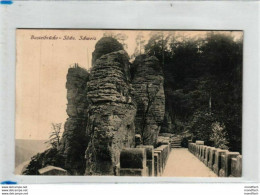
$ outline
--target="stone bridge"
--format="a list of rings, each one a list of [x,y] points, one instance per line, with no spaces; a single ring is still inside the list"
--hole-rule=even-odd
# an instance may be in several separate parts
[[[153,146],[143,145],[137,145],[136,148],[126,148],[121,151],[120,156],[120,162],[115,169],[115,175],[120,176],[151,176],[174,177],[241,177],[242,173],[242,156],[237,152],[232,152],[204,145],[204,141],[196,141],[196,143],[189,143],[187,148],[181,148],[172,142],[179,140],[175,138],[172,139],[166,138],[161,140],[159,147],[154,148]]]

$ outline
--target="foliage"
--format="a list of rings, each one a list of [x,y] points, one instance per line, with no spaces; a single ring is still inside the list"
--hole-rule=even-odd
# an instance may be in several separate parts
[[[39,174],[38,170],[49,165],[60,167],[64,167],[64,159],[62,155],[58,152],[57,148],[51,148],[42,153],[39,153],[31,158],[31,160],[29,164],[25,170],[22,174],[27,175],[39,175]]]
[[[210,137],[212,131],[211,127],[212,123],[216,120],[213,114],[208,112],[207,112],[197,111],[199,112],[195,112],[190,123],[190,126],[187,128],[189,129],[192,134],[193,132],[194,137],[196,137],[196,139],[205,141],[207,144],[210,140],[211,142]]]
[[[60,146],[61,129],[62,123],[52,123],[51,125],[52,131],[49,137],[49,140],[46,142],[44,143],[48,143],[52,148],[58,148],[59,144]]]
[[[121,33],[105,32],[103,35],[103,37],[111,37],[115,39],[123,45],[124,49],[127,49],[128,47],[128,46],[125,41],[129,38],[128,37],[126,34],[122,33]]]
[[[132,57],[133,58],[137,57],[138,55],[142,55],[144,52],[145,47],[144,49],[145,43],[144,37],[142,33],[143,32],[139,32],[137,36],[136,37],[136,41],[135,39],[136,43],[136,47],[134,53]]]
[[[38,170],[44,167],[49,165],[56,166],[64,168],[65,164],[64,165],[65,160],[62,154],[61,155],[58,149],[60,145],[60,138],[62,123],[52,123],[51,125],[52,131],[49,137],[49,139],[46,143],[50,145],[52,147],[41,153],[39,153],[31,158],[31,160],[29,164],[23,173],[25,175],[37,175],[39,174]]]
[[[210,137],[211,127],[214,122],[218,121],[225,126],[226,135],[229,142],[227,145],[231,151],[235,151],[242,152],[241,148],[242,124],[242,44],[242,40],[236,40],[229,34],[212,32],[201,38],[193,39],[173,34],[168,35],[164,32],[154,32],[145,46],[145,52],[150,55],[155,55],[160,61],[163,67],[164,77],[164,85],[166,100],[166,120],[164,120],[163,129],[166,132],[177,133],[189,129],[197,138],[210,142]]]
[[[222,125],[218,122],[216,122],[212,124],[212,132],[210,136],[210,140],[214,142],[214,147],[222,149],[228,149],[227,133],[226,133],[224,129],[225,129],[225,127],[222,123]]]
[[[165,62],[165,58],[169,57],[170,51],[169,53],[168,47],[169,49],[169,43],[173,37],[174,33],[170,32],[167,33],[163,31],[159,31],[161,32],[152,32],[150,36],[151,36],[147,44],[144,46],[146,54],[156,56],[161,62],[162,66],[164,66]]]

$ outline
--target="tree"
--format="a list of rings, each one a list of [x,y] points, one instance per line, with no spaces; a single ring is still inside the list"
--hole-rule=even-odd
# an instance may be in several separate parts
[[[173,124],[172,133],[189,129],[193,132],[195,136],[205,139],[210,142],[208,135],[212,134],[211,127],[212,123],[218,121],[225,126],[225,129],[229,143],[227,144],[230,150],[241,152],[242,120],[242,47],[243,49],[242,39],[235,40],[230,34],[218,33],[209,33],[205,36],[198,39],[180,36],[174,36],[168,41],[164,50],[164,59],[165,63],[163,68],[164,74],[164,85],[166,100],[167,123]],[[162,49],[161,43],[159,37],[155,40],[147,41],[150,45],[149,51],[155,51],[159,59],[163,59],[162,52],[158,52]],[[164,123],[164,130],[168,125]],[[214,120],[211,120],[211,116],[214,116]]]
[[[137,35],[135,41],[136,39],[136,47],[134,55],[136,56],[140,55],[144,53],[144,45],[145,47],[144,43],[145,43],[144,37],[142,32],[139,32]]]
[[[52,148],[58,148],[58,147],[60,144],[60,139],[61,129],[62,123],[52,123],[51,125],[52,131],[49,137],[49,140],[46,142],[44,142],[50,144]]]
[[[242,47],[242,40],[236,40],[230,35],[223,34],[219,33],[209,33],[205,39],[201,47],[201,62],[204,66],[209,75],[211,94],[211,107],[216,116],[218,121],[225,126],[229,142],[228,145],[231,151],[235,151],[242,152],[241,148],[242,124]]]
[[[169,43],[170,41],[173,37],[174,33],[172,32],[167,32],[161,31],[159,32],[153,32],[150,34],[150,38],[148,42],[145,46],[145,52],[146,54],[155,56],[158,58],[162,65],[163,68],[165,63],[165,59],[169,54]]]
[[[206,145],[211,145],[210,140],[211,142],[210,138],[212,131],[212,122],[213,124],[216,120],[215,116],[211,113],[203,111],[196,111],[193,116],[189,126],[188,125],[188,129],[193,135],[196,140],[204,140]]]
[[[141,114],[140,131],[142,142],[143,144],[147,143],[145,142],[150,139],[152,135],[151,134],[148,130],[147,132],[147,127],[149,118],[151,117],[153,118],[151,119],[156,121],[156,119],[154,115],[152,111],[151,113],[151,108],[158,92],[159,91],[159,87],[155,88],[152,84],[146,84],[145,87],[146,96],[145,99],[142,100],[139,105],[138,112]],[[161,124],[158,124],[158,128],[160,125]]]
[[[128,47],[128,45],[126,43],[127,38],[128,40],[128,36],[126,34],[122,33],[117,33],[117,34],[113,32],[105,32],[103,35],[103,37],[111,37],[117,40],[123,45],[124,49],[127,49]]]
[[[225,130],[225,126],[224,125],[219,123],[220,122],[216,122],[212,124],[212,132],[210,138],[210,140],[214,142],[214,147],[222,149],[229,149],[227,145],[228,145],[229,142],[227,140],[227,134]]]

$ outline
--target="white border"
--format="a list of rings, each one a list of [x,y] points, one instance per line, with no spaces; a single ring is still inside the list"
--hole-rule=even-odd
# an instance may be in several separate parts
[[[113,2],[109,1],[96,2],[94,1],[66,1],[61,2],[53,1],[16,1],[11,5],[0,5],[0,24],[1,32],[0,37],[0,111],[0,182],[4,180],[12,180],[21,183],[83,183],[92,182],[96,183],[121,182],[129,182],[133,183],[146,182],[166,183],[173,182],[219,182],[259,182],[260,175],[259,170],[260,159],[259,158],[259,137],[258,116],[259,80],[258,76],[259,72],[259,2],[253,1],[248,2],[222,1],[218,2],[214,1],[192,1],[188,2],[172,1],[138,1]],[[68,176],[64,177],[60,176],[17,176],[13,174],[14,170],[14,148],[15,94],[15,28],[64,28],[127,29],[162,29],[185,30],[244,30],[243,97],[243,178],[237,178],[157,178],[106,177]]]

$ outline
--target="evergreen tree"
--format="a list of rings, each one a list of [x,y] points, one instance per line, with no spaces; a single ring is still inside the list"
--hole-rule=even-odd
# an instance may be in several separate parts
[[[227,140],[227,134],[225,130],[225,127],[222,123],[222,125],[218,122],[216,122],[212,124],[212,132],[210,136],[210,140],[214,142],[214,147],[222,149],[228,149],[228,146],[227,146],[229,142]]]

